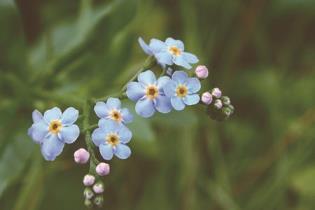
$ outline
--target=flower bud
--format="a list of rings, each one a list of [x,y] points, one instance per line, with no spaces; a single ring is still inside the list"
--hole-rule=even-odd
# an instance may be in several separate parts
[[[84,176],[83,183],[85,186],[89,186],[93,185],[95,181],[95,177],[92,175],[87,174],[87,175]]]
[[[222,110],[223,113],[228,117],[232,114],[232,110],[230,108],[226,107],[225,106]]]
[[[222,96],[222,93],[220,89],[218,88],[213,88],[211,92],[211,93],[214,97],[219,98]]]
[[[223,105],[221,100],[220,99],[216,99],[214,103],[215,108],[220,109],[221,109]]]
[[[96,166],[96,171],[98,175],[103,176],[108,175],[110,172],[110,165],[106,163],[102,162],[100,163]]]
[[[104,192],[104,188],[102,183],[98,182],[100,183],[96,183],[93,187],[93,191],[98,194],[103,193]]]
[[[208,92],[204,92],[202,95],[201,100],[203,103],[208,105],[211,104],[213,99],[212,95]]]
[[[87,199],[86,198],[84,202],[85,206],[88,206],[86,207],[91,208],[93,206],[93,202],[92,204],[91,200]]]
[[[230,105],[231,102],[229,97],[225,96],[222,96],[221,99],[224,105]]]
[[[96,198],[95,196],[94,203],[95,205],[99,207],[101,207],[103,204],[103,200],[104,202],[103,196],[97,196]]]
[[[207,67],[203,65],[200,65],[195,69],[195,73],[198,78],[203,79],[207,78],[208,76],[208,71]]]
[[[84,191],[84,197],[87,199],[91,199],[94,195],[93,191],[89,188],[86,188]]]
[[[74,159],[76,163],[83,164],[87,163],[89,159],[90,155],[88,151],[83,148],[81,148],[77,150],[74,153]]]

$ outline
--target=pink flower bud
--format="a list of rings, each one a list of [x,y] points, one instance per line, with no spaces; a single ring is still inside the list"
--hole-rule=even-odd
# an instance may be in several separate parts
[[[96,183],[93,187],[94,192],[98,194],[103,193],[104,192],[104,188],[102,183]]]
[[[212,95],[208,92],[204,92],[202,95],[201,100],[203,103],[208,105],[211,104],[213,99]]]
[[[83,148],[82,148],[78,149],[78,150],[74,152],[74,159],[76,163],[83,164],[87,163],[89,159],[90,155],[88,151]]]
[[[89,186],[93,185],[95,181],[95,177],[92,175],[87,174],[87,175],[84,176],[83,183],[85,186]]]
[[[218,100],[215,100],[214,105],[217,109],[221,109],[223,105],[221,100],[220,99],[216,99]]]
[[[98,164],[96,168],[96,171],[98,175],[103,176],[108,175],[110,172],[110,165],[106,163],[102,162]]]
[[[222,93],[220,89],[218,88],[213,88],[211,92],[211,93],[214,97],[219,98],[222,96]]]
[[[203,65],[200,65],[196,67],[195,72],[196,76],[201,79],[204,79],[208,77],[208,71],[207,67]]]

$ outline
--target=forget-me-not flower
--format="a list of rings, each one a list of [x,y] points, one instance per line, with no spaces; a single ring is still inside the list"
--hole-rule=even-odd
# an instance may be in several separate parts
[[[65,143],[70,144],[72,143],[79,137],[80,131],[78,126],[74,124],[78,117],[79,111],[71,107],[67,109],[62,113],[60,109],[55,107],[46,111],[43,116],[38,110],[34,110],[32,114],[33,119],[33,123],[31,127],[28,131],[29,136],[37,143],[41,145],[41,152],[44,158],[50,161],[54,160],[57,156],[61,154]]]
[[[99,128],[95,129],[92,134],[92,140],[95,145],[98,146],[102,157],[106,160],[111,160],[114,155],[121,159],[127,159],[131,154],[131,150],[126,144],[130,141],[132,137],[132,133],[127,127],[122,124],[120,124],[111,120],[105,119],[100,119],[99,124]]]
[[[109,97],[106,103],[104,102],[97,102],[94,108],[94,110],[96,114],[99,118],[109,119],[115,121],[119,123],[128,123],[132,122],[133,118],[132,114],[131,114],[127,108],[121,108],[121,102],[119,99]]]
[[[182,110],[184,109],[186,105],[194,105],[198,103],[200,99],[199,94],[195,94],[200,90],[201,86],[200,81],[196,78],[192,78],[188,77],[187,73],[183,71],[177,71],[173,73],[172,78],[164,87],[164,92],[166,96],[170,97],[173,108],[177,110]]]
[[[146,54],[150,55],[154,55],[159,64],[160,64],[164,67],[166,65],[171,65],[175,64],[179,66],[185,67],[186,69],[190,69],[193,67],[189,64],[194,64],[198,62],[198,58],[194,55],[190,53],[184,51],[184,44],[182,41],[173,39],[174,38],[167,38],[165,42],[161,41],[157,39],[151,39],[149,45],[148,45],[144,42],[142,38],[139,38],[139,43],[142,48]]]
[[[169,99],[164,93],[163,88],[170,78],[166,76],[161,77],[157,80],[154,74],[151,70],[146,70],[148,71],[143,72],[138,75],[138,82],[131,82],[127,85],[127,89],[126,93],[128,98],[134,101],[137,101],[135,108],[136,112],[141,116],[146,118],[150,117],[154,114],[156,110],[162,113],[167,113],[171,111],[172,107]]]

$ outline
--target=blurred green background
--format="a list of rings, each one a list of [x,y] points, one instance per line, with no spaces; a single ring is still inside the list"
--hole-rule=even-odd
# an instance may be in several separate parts
[[[104,209],[114,210],[315,210],[315,37],[315,0],[162,0],[158,1],[148,0],[48,0],[44,1],[36,0],[0,0],[0,210],[53,210],[84,209],[82,178],[89,168],[74,164],[72,155],[76,149],[85,146],[82,136],[76,143],[66,147],[63,153],[53,162],[43,161],[38,148],[25,133],[31,124],[31,111],[36,108],[41,111],[56,106],[63,108],[73,106],[81,110],[80,100],[86,97],[99,97],[116,91],[135,73],[146,57],[138,45],[137,38],[141,35],[147,42],[151,38],[165,39],[170,36],[185,41],[187,51],[197,54],[202,64],[206,64],[210,70],[210,78],[202,84],[205,90],[218,85],[230,98],[236,109],[235,113],[227,122],[219,123],[211,120],[201,107],[189,108],[182,112],[173,112],[168,115],[157,114],[147,121],[137,116],[131,127],[134,137],[131,143],[133,154],[127,161],[111,160],[111,175],[105,178]],[[124,102],[133,110],[134,103]]]

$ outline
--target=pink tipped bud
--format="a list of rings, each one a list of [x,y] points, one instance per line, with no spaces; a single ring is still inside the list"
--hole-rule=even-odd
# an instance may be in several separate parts
[[[202,95],[201,100],[203,103],[208,105],[211,104],[213,99],[212,95],[208,92],[204,92]]]
[[[218,100],[215,100],[214,105],[217,109],[221,109],[223,105],[221,100],[220,99],[216,99]]]
[[[96,183],[93,187],[93,191],[97,194],[103,193],[104,192],[104,188],[102,183]]]
[[[220,89],[218,88],[213,88],[211,92],[211,93],[214,97],[219,98],[222,96],[222,93]]]
[[[87,175],[84,176],[83,183],[85,186],[92,186],[95,182],[95,177],[92,175],[87,174]]]
[[[106,163],[102,162],[98,164],[96,168],[96,171],[98,175],[103,176],[108,175],[110,172],[110,165]]]
[[[203,65],[200,65],[195,69],[195,73],[198,78],[203,79],[207,78],[208,76],[208,71],[207,67]]]
[[[90,155],[88,151],[83,148],[82,148],[78,149],[78,150],[74,152],[74,159],[76,163],[80,164],[84,164],[88,162]]]

